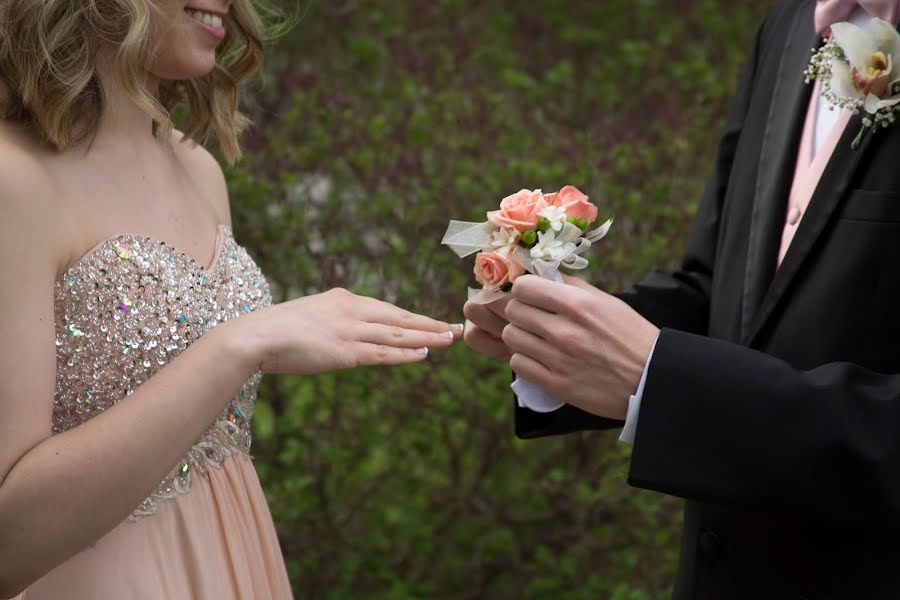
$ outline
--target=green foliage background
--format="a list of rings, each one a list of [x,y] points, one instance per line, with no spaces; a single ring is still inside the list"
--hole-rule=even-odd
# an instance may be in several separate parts
[[[710,164],[728,99],[764,6],[720,0],[337,0],[297,4],[297,24],[272,46],[262,81],[251,93],[254,128],[246,138],[247,159],[228,171],[237,236],[260,262],[280,301],[341,286],[458,323],[472,266],[438,244],[449,219],[479,220],[504,196],[523,187],[554,190],[570,182],[585,191],[615,223],[610,236],[592,252],[591,280],[608,289],[622,288],[652,267],[676,264]],[[513,439],[508,368],[459,347],[433,354],[425,364],[389,370],[366,369],[314,377],[267,377],[255,417],[255,454],[298,598],[594,599],[639,600],[670,595],[680,531],[680,501],[626,486],[629,451],[611,432],[525,442]]]

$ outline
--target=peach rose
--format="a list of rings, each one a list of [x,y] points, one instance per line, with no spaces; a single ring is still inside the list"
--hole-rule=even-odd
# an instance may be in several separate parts
[[[525,273],[525,269],[514,259],[505,260],[495,252],[481,252],[476,257],[474,272],[477,281],[486,289],[492,290],[498,289],[508,283],[512,282],[518,277]]]
[[[593,204],[588,201],[588,197],[577,188],[568,184],[557,193],[545,195],[545,198],[550,205],[564,208],[567,216],[578,219],[582,218],[587,220],[589,224],[595,222],[598,216],[598,208]]]
[[[514,229],[522,232],[535,229],[537,222],[540,217],[539,212],[549,205],[540,190],[528,190],[524,189],[503,199],[500,205],[500,210],[488,212],[487,216],[490,223],[495,226],[510,229]]]

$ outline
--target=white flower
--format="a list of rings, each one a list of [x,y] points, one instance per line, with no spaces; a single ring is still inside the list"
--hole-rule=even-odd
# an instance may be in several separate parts
[[[837,23],[831,26],[834,42],[843,52],[849,64],[833,57],[830,62],[831,79],[826,82],[830,92],[839,100],[845,100],[844,105],[850,103],[864,106],[867,113],[874,114],[882,109],[892,107],[900,101],[900,80],[894,66],[894,59],[900,60],[900,35],[891,24],[874,17],[865,29],[848,22]]]
[[[541,210],[538,216],[545,218],[549,221],[551,229],[556,232],[561,231],[567,218],[565,208],[561,206],[549,206]]]
[[[550,230],[538,233],[538,243],[529,251],[521,247],[516,248],[516,258],[525,269],[542,277],[557,280],[559,277],[558,268],[563,267],[574,270],[584,269],[589,265],[588,261],[580,255],[588,250],[592,245],[590,240],[583,236],[583,232],[576,226],[566,222],[559,233]]]
[[[505,228],[500,228],[492,234],[491,247],[496,249],[497,254],[506,259],[511,250],[516,246],[519,238],[519,232],[515,230],[509,230]]]
[[[551,230],[546,232],[538,232],[538,243],[531,248],[530,254],[532,258],[550,261],[561,261],[575,252],[578,246],[571,240],[559,239],[554,231]]]

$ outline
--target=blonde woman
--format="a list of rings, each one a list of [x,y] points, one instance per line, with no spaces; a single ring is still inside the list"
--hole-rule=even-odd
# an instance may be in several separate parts
[[[237,109],[238,85],[257,71],[261,56],[261,24],[248,0],[0,0],[0,74],[3,116],[0,137],[0,431],[0,597],[41,600],[289,598],[290,588],[271,517],[249,456],[251,415],[260,372],[310,374],[367,364],[400,364],[424,360],[428,349],[450,346],[462,329],[340,290],[272,306],[264,276],[231,235],[226,184],[217,162],[196,142],[216,138],[229,162],[239,159],[238,135],[246,122]],[[191,115],[186,133],[173,132],[168,112],[184,100]]]

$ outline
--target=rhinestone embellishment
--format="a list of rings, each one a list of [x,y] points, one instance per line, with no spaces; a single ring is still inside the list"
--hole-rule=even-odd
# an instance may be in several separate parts
[[[208,270],[171,246],[144,237],[124,235],[107,240],[77,262],[55,284],[54,295],[56,330],[57,377],[51,429],[55,435],[77,426],[123,400],[205,332],[223,322],[271,304],[271,293],[260,271],[245,250],[236,243],[229,228],[223,227],[219,250]],[[206,476],[210,467],[218,469],[228,456],[239,453],[249,455],[251,443],[250,427],[260,374],[251,377],[221,412],[215,422],[129,517],[132,521],[155,513],[160,500],[188,493],[194,476]]]

